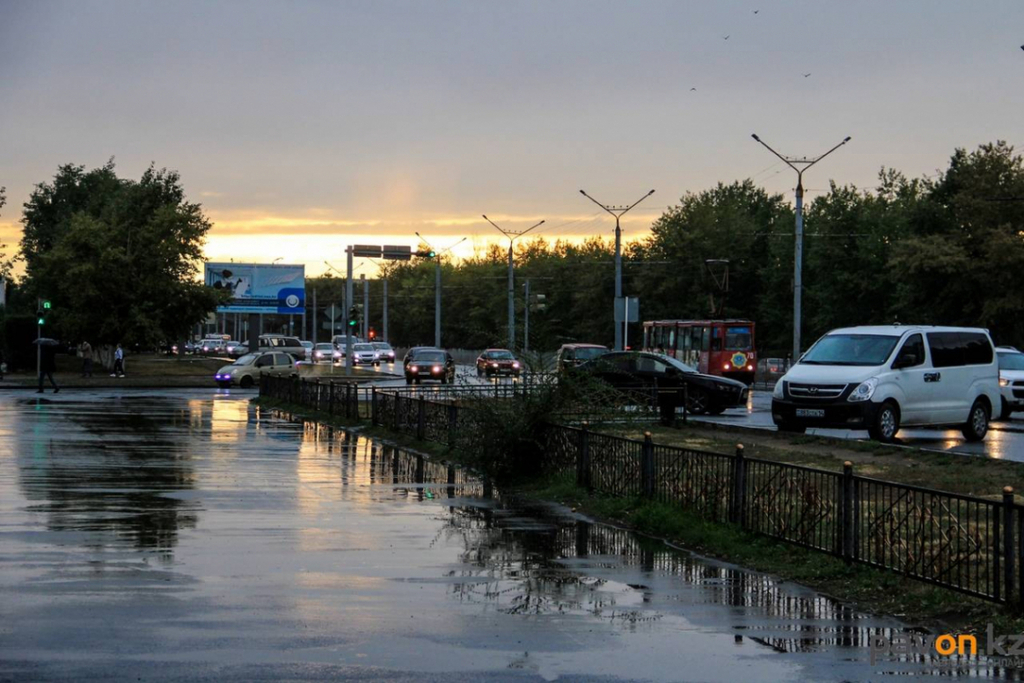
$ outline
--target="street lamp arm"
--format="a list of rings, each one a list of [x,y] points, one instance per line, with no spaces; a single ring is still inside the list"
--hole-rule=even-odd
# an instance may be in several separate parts
[[[521,232],[516,235],[516,237],[522,236],[545,223],[545,220],[541,220],[540,222]]]
[[[414,232],[415,236],[416,236],[425,243],[426,243],[429,248],[434,251],[436,251],[430,242],[425,238],[418,232]]]
[[[626,213],[651,195],[656,191],[653,189],[646,194],[624,210],[623,209],[622,214]]]
[[[852,137],[848,136],[845,139],[826,152],[815,159],[809,164],[805,167],[804,171],[809,168],[823,159],[839,148],[847,143]]]
[[[457,242],[456,242],[437,254],[437,258],[440,259],[441,256],[452,250],[452,249],[468,239],[467,237],[464,237]]]
[[[800,173],[800,170],[795,167],[787,158],[777,152],[755,134],[752,134],[752,138],[767,149],[796,172]]]
[[[509,236],[507,232],[500,227],[485,215],[481,216],[496,229],[507,237]]]
[[[581,188],[580,193],[586,197],[601,208],[615,217],[616,214],[612,211],[606,206],[602,204],[595,199],[589,195],[583,190]]]

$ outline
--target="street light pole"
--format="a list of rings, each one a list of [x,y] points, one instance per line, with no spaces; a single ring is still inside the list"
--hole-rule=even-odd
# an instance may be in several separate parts
[[[524,231],[512,231],[501,228],[483,214],[484,219],[509,239],[508,257],[507,298],[508,330],[508,344],[511,349],[515,349],[515,320],[514,285],[514,253],[513,249],[515,240],[545,223],[544,219]]]
[[[346,248],[347,262],[346,293],[346,307],[345,312],[347,317],[354,301],[353,280],[353,248],[350,246]],[[353,345],[352,326],[348,324],[348,320],[346,320],[346,376],[352,376],[353,360]]]
[[[465,237],[441,251],[437,251],[426,238],[418,232],[413,233],[435,252],[435,342],[434,347],[441,348],[441,311],[442,307],[441,296],[441,256],[446,253],[466,240]]]
[[[581,189],[581,194],[615,217],[616,222],[615,233],[615,302],[614,307],[617,311],[623,296],[622,285],[621,236],[620,217],[626,213],[655,192],[654,188],[632,204],[627,206],[621,206],[605,205],[599,202]],[[628,324],[628,319],[624,319],[621,324],[616,320],[615,327],[615,350],[620,352],[623,348],[623,327]],[[623,310],[625,315],[625,306]]]
[[[777,152],[755,134],[751,137],[762,145],[797,173],[797,183],[795,191],[795,237],[794,260],[794,308],[792,361],[796,362],[801,356],[802,290],[803,233],[803,204],[804,188],[802,182],[802,176],[804,172],[840,147],[846,144],[852,138],[848,136],[828,151],[815,158],[801,157],[786,157]]]

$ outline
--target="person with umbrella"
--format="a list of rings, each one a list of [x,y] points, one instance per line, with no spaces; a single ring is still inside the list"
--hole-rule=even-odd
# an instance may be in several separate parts
[[[59,387],[56,382],[53,375],[56,369],[55,364],[55,355],[58,344],[56,340],[45,338],[40,338],[33,342],[39,346],[39,371],[38,388],[37,393],[43,393],[44,377],[48,378],[54,389],[54,393],[59,392]]]

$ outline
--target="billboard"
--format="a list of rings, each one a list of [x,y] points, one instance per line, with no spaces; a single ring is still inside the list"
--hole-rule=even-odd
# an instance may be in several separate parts
[[[305,304],[304,265],[274,264],[256,264],[208,262],[205,267],[205,284],[218,289],[229,289],[232,293],[232,299],[228,304],[216,307],[217,313],[268,313],[303,314]]]

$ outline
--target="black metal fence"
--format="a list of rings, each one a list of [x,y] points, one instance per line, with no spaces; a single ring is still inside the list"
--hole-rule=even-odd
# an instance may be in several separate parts
[[[1024,606],[1024,506],[1015,503],[1011,488],[995,501],[854,475],[850,462],[839,472],[745,457],[742,445],[732,455],[654,444],[650,438],[636,440],[595,432],[583,427],[549,424],[542,438],[548,469],[572,474],[581,487],[611,495],[649,498],[689,510],[708,520],[735,524],[746,530],[835,556],[848,562],[869,565],[985,599]],[[441,444],[455,445],[460,430],[476,429],[472,404],[457,392],[427,393],[376,389],[342,381],[324,382],[296,378],[262,377],[261,394],[334,415],[358,419]]]
[[[744,529],[838,557],[846,561],[891,570],[905,576],[994,601],[1024,605],[1024,506],[1015,503],[1009,487],[998,501],[857,476],[849,462],[838,472],[745,457],[741,445],[733,456],[654,444],[649,437],[642,442],[595,433],[584,428],[550,425],[544,442],[551,465],[560,472],[574,473],[578,484],[591,490],[619,496],[642,496],[683,507],[711,521],[733,523]]]

